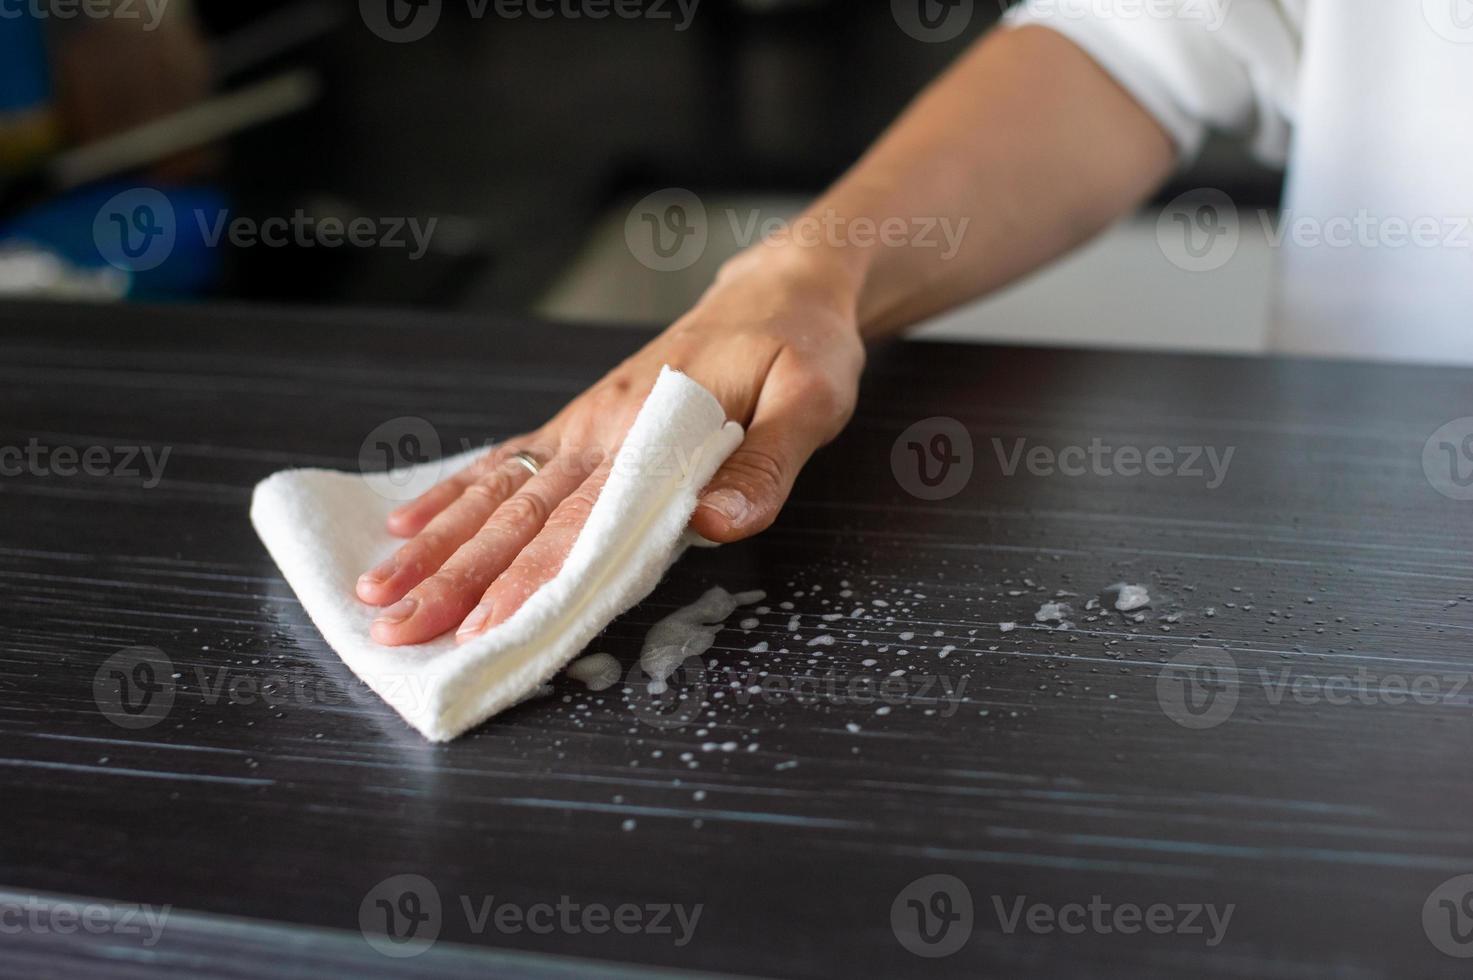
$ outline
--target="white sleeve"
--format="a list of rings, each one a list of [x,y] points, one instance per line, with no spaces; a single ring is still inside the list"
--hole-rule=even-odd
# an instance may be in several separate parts
[[[1272,163],[1283,163],[1287,155],[1300,60],[1304,0],[1025,0],[1009,11],[1006,20],[1010,26],[1041,25],[1063,33],[1111,74],[1171,135],[1184,162],[1197,155],[1209,129],[1244,137],[1258,157]]]

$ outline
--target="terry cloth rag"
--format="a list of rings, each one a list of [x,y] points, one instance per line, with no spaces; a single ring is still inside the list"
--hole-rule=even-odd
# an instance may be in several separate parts
[[[686,527],[702,489],[744,437],[741,425],[727,421],[719,403],[703,386],[667,366],[661,373],[617,455],[608,480],[561,569],[506,622],[459,646],[451,633],[419,645],[388,647],[371,640],[369,627],[378,610],[356,599],[357,576],[393,553],[403,542],[386,531],[386,516],[400,502],[374,481],[407,476],[416,486],[426,486],[474,461],[484,449],[384,475],[305,469],[277,472],[255,487],[250,513],[255,529],[310,618],[347,666],[429,740],[446,742],[527,697],[573,659],[611,620],[647,596],[689,543],[704,543]]]

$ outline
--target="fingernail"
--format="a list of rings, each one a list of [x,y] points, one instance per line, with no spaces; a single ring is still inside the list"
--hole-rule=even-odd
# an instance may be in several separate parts
[[[745,522],[752,510],[752,505],[740,491],[730,488],[720,488],[702,498],[701,505],[709,508],[720,514],[735,528]]]
[[[359,583],[375,585],[383,583],[391,577],[397,569],[398,563],[396,555],[372,569],[362,574],[359,579]]]
[[[418,604],[418,600],[413,598],[405,598],[383,610],[375,622],[387,625],[397,624],[409,618],[416,611]]]
[[[493,611],[493,603],[480,603],[467,617],[457,631],[457,639],[465,639],[482,632],[490,619]]]

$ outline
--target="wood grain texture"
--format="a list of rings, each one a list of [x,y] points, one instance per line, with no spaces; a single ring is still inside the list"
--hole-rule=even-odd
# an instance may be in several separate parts
[[[257,309],[127,309],[0,306],[0,445],[170,451],[162,475],[56,475],[32,465],[0,481],[0,883],[10,896],[75,895],[176,907],[182,919],[150,953],[125,936],[56,943],[41,929],[0,936],[0,971],[126,974],[141,962],[183,975],[268,975],[272,947],[330,973],[467,971],[477,950],[501,950],[490,972],[531,972],[526,953],[693,971],[804,977],[924,975],[1350,977],[1466,975],[1468,961],[1440,954],[1424,929],[1423,904],[1445,879],[1473,871],[1469,646],[1473,636],[1473,506],[1435,493],[1423,470],[1422,446],[1437,427],[1471,412],[1473,376],[1462,370],[900,343],[874,352],[855,423],[809,466],[777,527],[745,544],[689,554],[664,584],[593,644],[631,668],[649,625],[711,586],[767,590],[769,613],[731,616],[690,693],[710,706],[683,728],[642,721],[621,685],[597,695],[570,681],[447,746],[428,746],[342,669],[273,568],[245,518],[250,486],[279,467],[355,467],[366,434],[401,415],[429,419],[449,451],[533,427],[641,342],[637,332],[401,313],[312,315]],[[1005,474],[1001,461],[1021,437],[1027,445],[1233,448],[1221,486],[1190,476]],[[702,905],[691,942],[655,933],[479,930],[463,910],[494,902]],[[1223,939],[1086,927],[1081,934],[1004,929],[996,910],[1029,904],[1234,905]],[[381,881],[405,873],[428,878],[443,902],[438,943],[425,960],[379,958],[359,936],[361,902]],[[944,959],[913,956],[892,929],[892,904],[909,883],[930,873],[956,876],[970,893],[976,917],[964,947]],[[908,494],[892,469],[892,446],[913,422],[954,418],[971,434],[973,475],[959,494],[933,503]],[[156,725],[125,730],[98,707],[93,677],[116,652],[154,646],[171,664],[172,709]],[[1215,728],[1191,729],[1173,721],[1165,662],[1204,646],[1228,651],[1236,708]],[[1082,608],[1107,585],[1146,583],[1155,601],[1142,620]],[[747,689],[833,671],[840,687],[799,700]],[[1069,631],[1034,622],[1036,609],[1055,598],[1075,607]],[[1397,677],[1436,685],[1426,703],[1394,698]],[[863,696],[899,669],[886,714]],[[1327,681],[1351,703],[1310,699]],[[289,929],[293,942],[246,941]]]

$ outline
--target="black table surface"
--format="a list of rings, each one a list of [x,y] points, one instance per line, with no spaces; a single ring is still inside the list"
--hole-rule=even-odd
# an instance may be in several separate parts
[[[252,484],[285,466],[357,467],[365,436],[392,418],[424,417],[451,450],[533,427],[642,341],[635,330],[409,314],[0,305],[0,447],[32,447],[30,461],[0,478],[0,908],[43,911],[0,916],[0,973],[19,975],[603,974],[654,969],[775,976],[1014,975],[1320,977],[1466,975],[1473,902],[1456,876],[1473,873],[1473,684],[1473,504],[1438,493],[1424,468],[1423,446],[1438,427],[1473,412],[1468,370],[1304,361],[898,343],[873,351],[855,422],[808,466],[776,527],[748,543],[689,553],[661,586],[592,645],[632,668],[649,625],[712,587],[766,590],[765,611],[739,610],[685,684],[708,705],[690,724],[654,724],[639,712],[639,683],[593,693],[570,679],[447,746],[428,745],[343,670],[276,571],[246,520]],[[167,657],[172,707],[149,728],[123,728],[93,684],[110,657],[139,646]],[[902,432],[932,417],[953,418],[971,437],[971,477],[945,500],[919,497]],[[1021,446],[1170,448],[1174,475],[1135,474],[1121,461],[1076,475],[1008,459]],[[413,891],[430,948],[416,957],[384,957],[369,942],[386,886],[397,911]],[[58,909],[101,908],[97,922],[119,924],[134,902],[173,910],[156,944],[122,927],[66,928]],[[1153,604],[1135,614],[1085,607],[1117,582],[1146,585]],[[1191,446],[1233,453],[1220,484],[1187,468]],[[66,476],[59,447],[102,447],[108,467]],[[581,911],[541,932],[511,916],[558,902]],[[577,916],[637,905],[624,932]],[[170,452],[158,482],[129,447]],[[700,917],[686,934],[656,919],[676,906]],[[1051,600],[1070,603],[1069,628],[1035,616]]]

